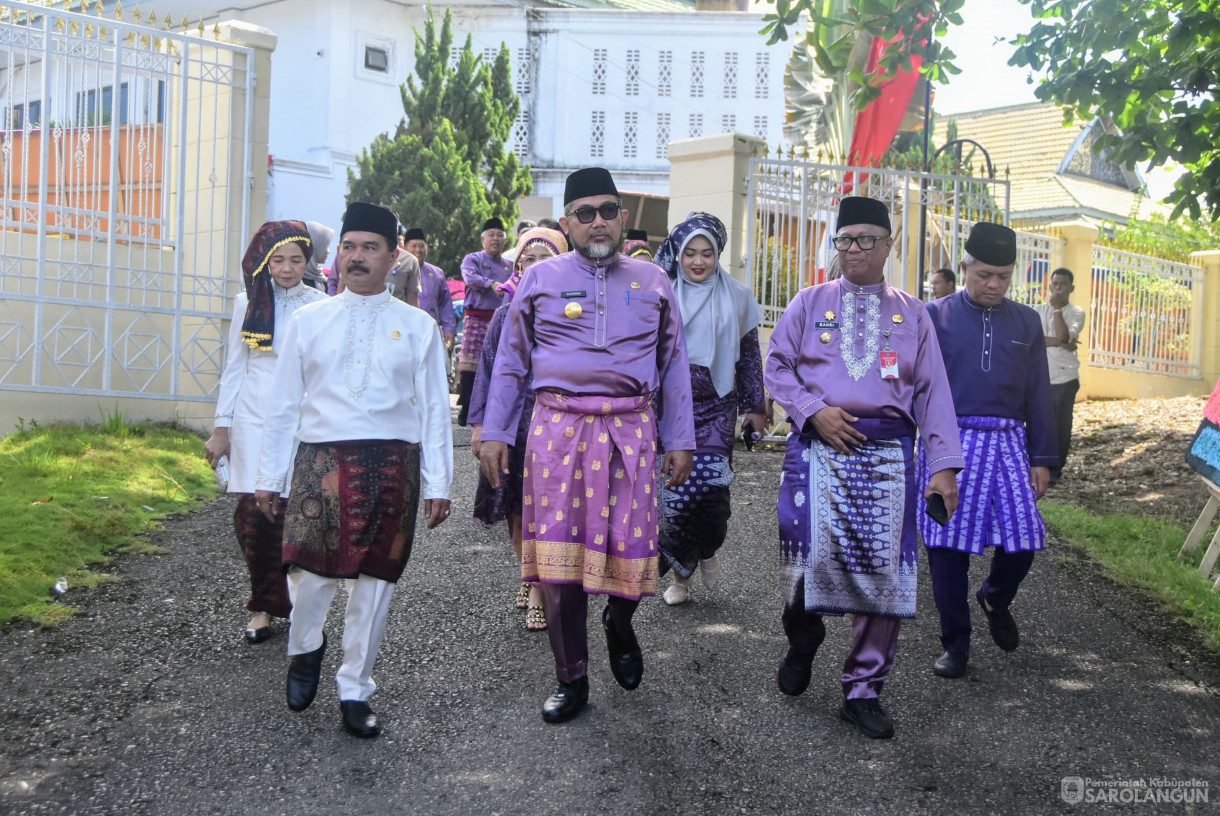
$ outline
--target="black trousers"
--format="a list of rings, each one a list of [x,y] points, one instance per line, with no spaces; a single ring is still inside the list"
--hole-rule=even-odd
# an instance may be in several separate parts
[[[1056,481],[1060,478],[1061,471],[1066,462],[1070,448],[1073,418],[1074,403],[1081,382],[1077,379],[1068,382],[1051,386],[1055,421],[1058,444],[1059,460],[1058,465],[1051,468],[1051,478]]]

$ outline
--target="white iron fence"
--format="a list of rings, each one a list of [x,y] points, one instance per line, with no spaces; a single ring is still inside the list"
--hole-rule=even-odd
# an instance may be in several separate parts
[[[839,199],[850,194],[882,199],[892,212],[894,244],[885,276],[890,283],[912,293],[919,292],[922,257],[924,277],[944,265],[956,269],[960,257],[961,239],[978,220],[1006,222],[1009,209],[1009,183],[1003,180],[821,164],[797,158],[752,158],[749,163],[748,192],[749,199],[746,265],[752,288],[765,310],[764,326],[772,327],[798,290],[834,277],[838,254],[830,247]]]
[[[1190,264],[1160,259],[1095,244],[1093,255],[1091,307],[1088,316],[1091,323],[1089,365],[1182,377],[1201,377],[1200,365],[1203,306],[1203,270]]]
[[[254,76],[253,50],[215,41],[220,31],[170,31],[136,23],[0,0],[0,390],[203,401],[213,399],[225,351],[222,324],[239,279],[232,272],[247,241]]]

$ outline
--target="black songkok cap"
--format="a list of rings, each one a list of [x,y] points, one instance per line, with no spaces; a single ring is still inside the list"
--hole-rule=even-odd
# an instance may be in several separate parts
[[[416,227],[407,230],[404,237],[405,241],[419,240],[426,241],[427,240],[424,232],[421,228]]]
[[[876,199],[857,196],[850,196],[842,199],[839,207],[836,231],[845,227],[860,224],[871,224],[892,232],[888,208],[884,203]]]
[[[965,244],[965,251],[975,259],[991,266],[1002,267],[1015,264],[1017,252],[1015,232],[1008,227],[990,222],[978,222],[973,227]]]
[[[384,236],[391,248],[397,247],[398,219],[392,211],[385,207],[368,203],[352,202],[348,207],[344,215],[340,233],[340,236],[352,231],[370,232]]]
[[[641,229],[628,229],[625,240],[635,240],[647,242],[648,240],[648,235],[646,231]]]
[[[579,169],[567,177],[565,188],[564,201],[565,206],[573,201],[584,198],[607,195],[620,196],[611,174],[605,168],[596,167]]]
[[[497,217],[493,217],[484,222],[481,232],[493,229],[504,231],[505,229],[504,225],[501,219]]]

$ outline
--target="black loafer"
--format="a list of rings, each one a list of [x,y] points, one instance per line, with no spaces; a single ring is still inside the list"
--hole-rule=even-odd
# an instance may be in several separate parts
[[[947,678],[958,678],[964,674],[968,663],[968,652],[957,652],[947,651],[934,661],[932,670],[935,675]]]
[[[791,696],[799,696],[807,689],[811,678],[811,667],[814,658],[814,654],[804,655],[790,647],[786,655],[779,665],[776,678],[779,689],[785,694]]]
[[[313,702],[317,691],[323,657],[326,649],[326,639],[324,633],[322,645],[314,651],[293,656],[291,659],[286,681],[286,695],[288,707],[294,711],[303,711]]]
[[[852,724],[864,735],[873,739],[887,739],[892,737],[894,733],[893,722],[881,707],[878,698],[866,698],[864,699],[845,699],[840,712],[841,719]]]
[[[559,682],[553,693],[544,701],[541,714],[544,721],[553,724],[563,723],[577,716],[588,701],[589,686],[587,676],[569,683]]]
[[[1017,625],[1008,609],[1000,610],[989,609],[981,588],[976,592],[976,599],[987,618],[992,639],[998,647],[1005,651],[1015,651],[1019,645],[1019,633]]]
[[[381,730],[376,715],[366,701],[345,700],[340,702],[343,725],[348,733],[360,738],[369,738],[377,736]]]
[[[618,634],[611,620],[609,606],[603,610],[603,626],[605,630],[611,671],[617,683],[626,690],[633,690],[639,686],[642,679],[643,667],[642,653],[637,642],[634,646]]]
[[[270,625],[261,628],[253,629],[249,628],[245,629],[243,633],[246,642],[252,645],[264,642],[270,638],[272,633]]]

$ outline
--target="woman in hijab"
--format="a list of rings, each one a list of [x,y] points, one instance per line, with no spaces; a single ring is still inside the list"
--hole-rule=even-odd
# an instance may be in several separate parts
[[[711,214],[695,212],[675,228],[658,249],[655,262],[670,274],[683,322],[691,372],[697,447],[691,477],[684,485],[662,490],[659,572],[674,570],[674,582],[662,596],[670,606],[686,602],[695,568],[699,567],[704,585],[711,590],[719,580],[720,568],[716,554],[726,537],[730,508],[729,486],[733,478],[731,461],[739,414],[750,447],[765,426],[765,399],[758,331],[764,313],[749,288],[732,277],[718,264],[728,238],[723,223]]]
[[[481,429],[497,347],[512,299],[525,271],[538,262],[567,252],[567,241],[560,232],[543,227],[534,227],[520,236],[512,275],[505,282],[496,286],[497,291],[505,295],[505,302],[496,310],[489,324],[480,362],[472,390],[468,421],[473,428],[472,451],[477,459],[480,446]],[[507,519],[513,547],[519,561],[522,553],[523,480],[526,440],[533,411],[534,393],[529,390],[521,414],[516,443],[511,449],[509,473],[497,490],[480,474],[474,505],[474,517],[488,527]],[[524,583],[517,594],[516,607],[527,610],[526,628],[532,631],[544,631],[547,627],[540,589],[536,584]]]
[[[328,290],[329,283],[326,271],[322,266],[329,256],[330,244],[334,236],[334,230],[318,222],[305,222],[312,244],[312,254],[308,257],[303,278],[305,284],[324,293],[331,294]]]
[[[309,259],[317,257],[307,225],[298,221],[266,222],[253,237],[242,263],[246,290],[236,296],[228,343],[227,361],[220,380],[214,432],[204,446],[209,463],[215,468],[223,456],[228,458],[228,492],[239,494],[234,519],[237,539],[247,563],[252,592],[246,606],[253,615],[243,633],[248,643],[259,643],[271,636],[271,617],[288,618],[291,609],[281,557],[283,530],[283,503],[274,523],[267,520],[254,502],[254,490],[265,411],[277,359],[276,350],[292,315],[304,305],[327,298],[325,292],[306,286],[303,280]]]

